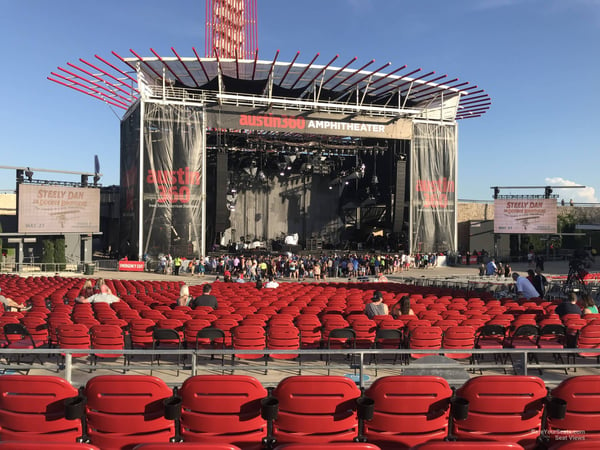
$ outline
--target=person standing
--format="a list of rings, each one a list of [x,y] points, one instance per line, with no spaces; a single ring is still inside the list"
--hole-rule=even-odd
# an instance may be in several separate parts
[[[542,268],[538,265],[535,270],[535,274],[533,280],[533,284],[536,290],[539,294],[540,298],[544,298],[548,283],[547,279],[542,273]]]
[[[497,267],[495,261],[496,260],[492,258],[487,264],[486,267],[486,275],[491,276],[496,275],[497,271]]]
[[[175,275],[179,275],[182,263],[182,259],[178,256],[176,256],[173,262],[174,266],[174,273]]]

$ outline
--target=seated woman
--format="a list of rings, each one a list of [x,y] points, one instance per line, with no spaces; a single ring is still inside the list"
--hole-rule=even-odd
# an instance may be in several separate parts
[[[582,315],[589,314],[598,314],[598,308],[590,294],[583,294],[582,299],[582,303],[584,308],[582,312]]]
[[[93,281],[89,279],[87,280],[86,280],[79,294],[78,298],[85,299],[86,299],[97,293],[94,288],[92,282]]]
[[[415,315],[414,311],[410,306],[410,296],[403,296],[392,308],[391,314],[395,319],[402,315]]]
[[[188,306],[190,302],[194,297],[190,295],[189,289],[189,285],[183,284],[180,289],[180,294],[176,304],[179,306]]]

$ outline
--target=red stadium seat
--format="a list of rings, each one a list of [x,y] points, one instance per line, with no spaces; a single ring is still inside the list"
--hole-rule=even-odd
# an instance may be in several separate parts
[[[85,443],[74,442],[70,443],[64,442],[55,442],[57,443],[49,442],[27,441],[9,441],[5,442],[0,442],[0,449],[3,450],[101,450],[99,447]]]
[[[157,444],[158,443],[140,444],[134,447],[133,450],[175,450],[179,449],[186,450],[241,450],[240,448],[234,445],[230,444],[202,443],[184,443],[179,442],[166,444],[163,443]]]
[[[468,401],[468,413],[464,419],[455,416],[452,433],[459,440],[482,440],[509,441],[518,443],[525,448],[534,448],[541,433],[544,402],[546,395],[546,389],[544,383],[540,378],[529,376],[496,376],[492,375],[472,378],[456,391],[456,396]]]
[[[96,325],[90,329],[91,343],[91,347],[94,349],[101,349],[124,350],[124,335],[122,329],[116,325]],[[95,353],[93,356],[93,364],[97,363],[98,358],[112,358],[116,359],[122,356],[122,354],[106,353]]]
[[[153,442],[168,443],[175,433],[174,421],[165,419],[163,402],[172,396],[172,391],[162,380],[152,376],[124,375],[107,375],[94,377],[87,382],[84,393],[87,398],[86,420],[87,424],[87,435],[92,443],[104,450],[129,448],[136,444],[143,442]]]
[[[323,444],[331,442],[352,442],[358,432],[358,420],[355,404],[361,392],[354,382],[348,378],[337,376],[292,376],[281,381],[271,395],[278,401],[279,412],[273,424],[273,436],[278,443],[310,443]]]
[[[2,375],[0,379],[0,441],[26,441],[45,442],[75,442],[82,434],[81,422],[66,419],[64,401],[77,395],[78,391],[62,378],[53,376],[27,375]]]
[[[416,446],[413,450],[479,450],[483,449],[498,450],[523,450],[522,446],[518,444],[510,442],[479,441],[478,441],[432,441]]]
[[[231,443],[243,448],[261,448],[261,441],[266,435],[266,420],[261,417],[260,410],[261,400],[267,396],[267,392],[258,380],[250,376],[234,375],[200,375],[186,379],[178,393],[182,399],[181,434],[184,442],[195,442],[215,444]]]
[[[600,448],[600,375],[586,375],[566,379],[559,385],[551,391],[552,400],[549,405],[547,423],[548,432],[547,436],[552,443],[564,440],[577,440],[578,436],[587,441],[595,441],[596,446]]]
[[[374,412],[372,420],[365,422],[365,435],[368,441],[380,446],[399,448],[407,448],[431,440],[442,440],[447,436],[450,411],[450,402],[452,391],[447,381],[440,377],[428,376],[390,376],[377,379],[364,394],[374,401]]]
[[[261,326],[249,325],[241,325],[233,329],[233,348],[237,350],[264,350],[266,347],[265,329]],[[235,354],[234,356],[243,359],[260,359],[264,357],[264,354]]]
[[[473,349],[475,345],[475,331],[474,327],[458,325],[460,326],[449,327],[444,333],[442,343],[442,347],[445,349],[461,349],[466,350]],[[472,357],[472,353],[445,353],[444,356],[454,359],[468,359]]]
[[[298,443],[277,445],[274,450],[327,450],[331,449],[336,450],[382,450],[378,446],[369,443],[349,442],[343,443],[327,443],[326,445],[320,444]]]
[[[419,326],[410,331],[408,339],[408,344],[410,349],[419,350],[427,349],[428,350],[441,348],[442,340],[442,330],[438,327]],[[417,359],[430,355],[431,353],[416,353],[411,353],[411,357]]]

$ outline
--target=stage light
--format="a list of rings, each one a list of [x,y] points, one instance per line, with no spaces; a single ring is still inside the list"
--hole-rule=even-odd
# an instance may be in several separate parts
[[[88,176],[82,174],[81,177],[81,186],[83,187],[87,187],[88,185]]]
[[[24,180],[24,171],[21,169],[17,169],[16,172],[16,180],[18,183],[22,183]]]
[[[25,176],[27,177],[29,182],[31,182],[33,177],[33,172],[28,166],[27,169],[25,171]]]

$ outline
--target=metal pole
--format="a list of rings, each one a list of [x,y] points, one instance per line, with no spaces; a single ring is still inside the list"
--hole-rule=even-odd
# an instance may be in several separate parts
[[[202,111],[202,139],[201,150],[202,154],[201,165],[202,165],[201,172],[201,222],[200,245],[202,253],[206,252],[206,164],[207,160],[206,149],[206,108],[204,107]]]
[[[139,137],[140,141],[139,146],[139,192],[138,217],[139,215],[138,224],[138,260],[141,261],[143,256],[143,207],[144,181],[144,125],[145,103],[142,97],[140,100],[140,132]]]
[[[67,352],[65,354],[65,360],[64,377],[66,381],[70,384],[72,383],[72,354]]]

